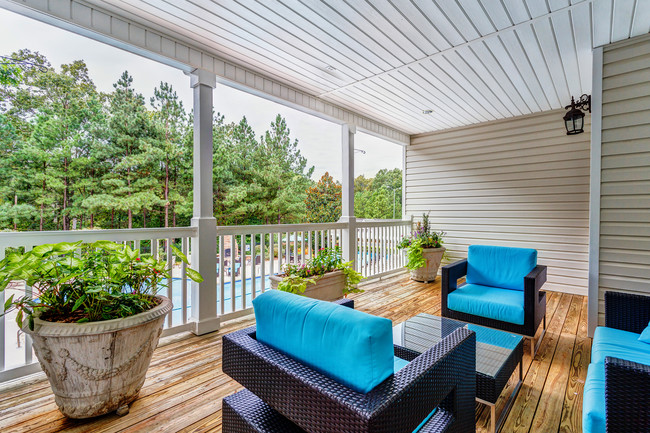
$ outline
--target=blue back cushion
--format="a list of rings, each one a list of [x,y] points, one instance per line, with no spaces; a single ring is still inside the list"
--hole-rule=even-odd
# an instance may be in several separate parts
[[[524,290],[524,277],[530,273],[537,265],[537,251],[533,249],[494,246],[470,245],[468,251],[468,262],[466,283],[515,290]]]
[[[392,336],[392,324],[390,320],[374,316],[346,307],[277,290],[271,290],[257,297],[253,302],[257,328],[256,333],[257,340],[313,368],[356,391],[366,393],[390,376],[394,370],[394,352]]]

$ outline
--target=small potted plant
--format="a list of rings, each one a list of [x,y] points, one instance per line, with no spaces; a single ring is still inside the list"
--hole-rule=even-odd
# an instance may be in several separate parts
[[[13,281],[23,281],[33,289],[34,296],[9,296],[4,306],[4,314],[17,309],[16,319],[18,326],[31,335],[36,355],[50,382],[58,406],[62,413],[71,418],[88,418],[114,411],[121,415],[128,412],[128,405],[136,398],[143,383],[153,352],[157,345],[165,317],[173,309],[169,298],[157,295],[157,291],[164,279],[171,278],[171,269],[166,269],[166,263],[124,245],[108,241],[100,241],[89,244],[78,242],[39,245],[27,252],[12,251],[0,263],[0,292]],[[198,283],[204,279],[195,270],[187,269],[187,276]],[[172,245],[175,254],[186,263],[188,258]]]
[[[422,222],[418,222],[414,231],[408,236],[403,238],[398,245],[398,248],[406,250],[406,268],[410,270],[411,279],[422,282],[430,282],[434,281],[437,275],[439,267],[446,249],[442,247],[444,232],[437,232],[430,229],[428,214],[423,214]]]
[[[331,301],[342,298],[350,293],[363,292],[356,286],[363,278],[361,274],[353,269],[353,262],[343,262],[340,248],[324,248],[319,251],[317,256],[300,265],[286,264],[283,274],[275,275],[270,277],[272,288],[306,296],[317,299]]]

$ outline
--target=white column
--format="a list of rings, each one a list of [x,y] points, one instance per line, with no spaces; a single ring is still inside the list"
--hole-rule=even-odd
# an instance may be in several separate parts
[[[216,76],[212,73],[197,69],[191,73],[191,86],[193,90],[194,114],[193,192],[193,217],[191,222],[192,226],[197,228],[196,236],[192,238],[192,267],[203,275],[204,281],[199,284],[192,281],[191,292],[191,319],[195,324],[194,333],[199,335],[218,330],[220,325],[220,320],[217,314],[217,291],[216,256],[217,252],[216,233],[216,220],[213,215],[213,136],[212,132],[213,112],[213,91],[216,86]]]
[[[355,261],[355,269],[357,265],[356,260],[357,254],[356,219],[354,215],[354,136],[356,132],[356,126],[345,124],[342,127],[342,215],[340,221],[348,224],[347,228],[343,230],[342,249],[342,253],[344,261]]]

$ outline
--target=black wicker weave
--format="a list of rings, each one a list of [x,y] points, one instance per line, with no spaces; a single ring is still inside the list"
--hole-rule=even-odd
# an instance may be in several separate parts
[[[605,322],[606,327],[618,329],[639,334],[647,327],[650,320],[650,297],[646,296],[610,291],[605,291]]]
[[[449,309],[447,305],[447,295],[457,289],[457,280],[466,276],[467,272],[467,259],[442,267],[441,299],[441,316],[458,320],[522,335],[533,338],[546,313],[546,293],[540,290],[547,278],[547,266],[537,265],[524,279],[524,324],[520,325],[456,311]]]
[[[606,428],[607,432],[646,433],[650,432],[650,365],[646,365],[612,357],[605,357],[605,384]],[[606,326],[630,332],[641,333],[650,321],[650,297],[617,292],[607,291],[605,297]]]
[[[358,393],[310,368],[255,340],[255,327],[251,327],[223,336],[223,371],[239,382],[266,404],[309,433],[371,433],[411,433],[436,406],[441,410],[426,424],[425,432],[475,432],[474,420],[476,384],[475,373],[476,335],[467,329],[458,329],[430,350],[416,357],[406,366],[367,394]],[[224,405],[223,432],[228,433],[257,431],[244,421],[246,408],[233,407],[233,398],[226,399],[228,406]],[[396,354],[411,358],[416,353],[397,347]]]

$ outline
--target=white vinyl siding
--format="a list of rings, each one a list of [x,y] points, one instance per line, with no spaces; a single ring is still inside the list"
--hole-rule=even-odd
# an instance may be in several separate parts
[[[483,244],[533,248],[538,250],[539,263],[548,266],[548,280],[544,289],[585,295],[587,291],[588,265],[589,161],[590,132],[589,115],[585,119],[585,133],[567,137],[562,118],[565,110],[556,110],[411,137],[411,145],[406,148],[405,205],[406,214],[420,220],[423,213],[429,213],[434,229],[446,231],[445,243],[450,261],[466,258],[468,245]]]
[[[604,324],[604,292],[610,290],[646,294],[650,294],[650,38],[645,36],[621,43],[603,47],[601,186],[599,270],[599,324]]]

